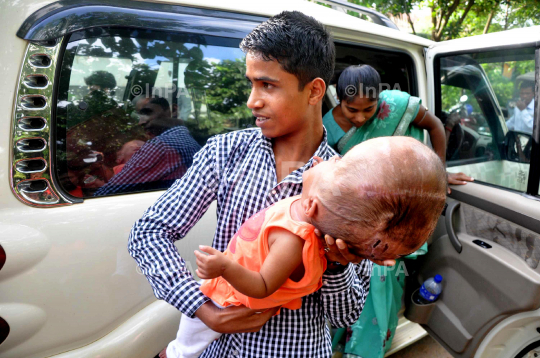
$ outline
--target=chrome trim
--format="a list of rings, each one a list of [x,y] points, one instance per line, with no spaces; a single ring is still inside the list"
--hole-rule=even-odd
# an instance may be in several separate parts
[[[18,172],[26,174],[40,173],[45,171],[47,168],[47,163],[43,158],[37,157],[38,158],[34,158],[22,159],[20,160],[15,163],[15,167]],[[35,170],[30,169],[26,169],[24,168],[28,168],[28,163],[32,161],[40,161],[43,163],[43,167],[41,169]]]
[[[42,178],[38,178],[40,179],[22,181],[16,186],[21,195],[23,199],[29,203],[33,204],[44,205],[53,205],[59,203],[60,199],[52,189],[50,184],[47,179]],[[44,181],[46,185],[44,189],[34,190],[29,189],[32,182],[37,182],[40,181]]]
[[[50,84],[48,77],[46,75],[38,74],[33,74],[26,76],[23,81],[26,87],[33,89],[46,89]],[[46,82],[47,83],[43,86],[39,86],[33,85],[29,83],[33,78],[44,78]]]
[[[38,207],[52,207],[62,205],[72,204],[74,202],[66,198],[53,184],[51,165],[51,124],[53,92],[53,81],[57,68],[60,51],[64,38],[51,47],[46,44],[29,43],[26,52],[19,76],[18,88],[16,93],[12,124],[11,169],[10,173],[11,181],[11,188],[15,196],[25,204]],[[48,80],[48,86],[41,88],[28,87],[24,82],[27,77],[38,75],[45,76]],[[29,160],[43,160],[46,164],[44,169],[39,171],[25,170],[20,163]],[[44,145],[40,150],[25,150],[20,146],[25,140],[38,139],[43,141]],[[24,105],[25,99],[33,96],[37,96],[43,99],[47,105],[40,108],[30,108]],[[36,66],[30,61],[32,56],[47,56],[50,60],[49,66],[45,67]],[[40,185],[35,181],[43,181],[45,189],[35,191],[31,190],[32,183]],[[40,118],[42,122],[39,127],[33,128],[29,125],[32,118]]]
[[[23,131],[30,132],[42,131],[46,129],[47,125],[47,121],[42,117],[32,116],[28,116],[19,119],[17,125],[19,129]],[[39,119],[42,123],[42,125],[38,127],[32,127],[30,123],[35,119]]]
[[[47,108],[48,106],[48,102],[46,97],[42,95],[38,95],[37,94],[33,95],[26,95],[21,97],[20,100],[20,106],[25,110],[30,111],[43,110]],[[25,101],[31,98],[40,98],[44,100],[45,102],[44,106],[40,107],[30,107],[25,104]],[[25,85],[28,88],[32,90],[42,90],[47,88],[30,88]],[[25,77],[23,78],[21,82],[23,85]]]
[[[52,62],[52,60],[49,55],[41,53],[37,53],[39,54],[35,54],[29,57],[28,61],[29,61],[31,65],[37,68],[48,68],[51,66]],[[35,61],[32,60],[38,57],[45,57],[48,59],[49,63],[47,66],[36,64]]]
[[[16,148],[19,152],[24,153],[35,153],[44,151],[47,147],[47,143],[43,138],[37,137],[30,137],[28,138],[23,138],[17,141],[15,145]],[[30,141],[40,141],[44,144],[39,148],[37,149],[24,149],[25,144],[24,143],[24,142],[28,142]]]

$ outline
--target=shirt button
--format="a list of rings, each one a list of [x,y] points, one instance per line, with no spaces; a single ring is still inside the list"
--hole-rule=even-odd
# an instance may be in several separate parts
[[[323,285],[327,285],[328,283],[328,281],[326,280],[324,280],[322,281]]]
[[[276,195],[277,194],[276,190],[273,190],[271,191],[272,195]]]
[[[235,350],[231,353],[235,356],[237,356],[239,353],[239,351],[237,350]]]

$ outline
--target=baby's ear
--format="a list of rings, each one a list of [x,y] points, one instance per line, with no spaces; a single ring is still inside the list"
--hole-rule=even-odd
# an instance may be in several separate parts
[[[302,207],[306,216],[313,218],[317,211],[318,204],[317,199],[318,198],[310,198],[312,197],[305,199],[302,203]]]

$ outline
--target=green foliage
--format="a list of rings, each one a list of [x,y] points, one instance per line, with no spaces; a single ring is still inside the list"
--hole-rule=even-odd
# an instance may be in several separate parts
[[[387,0],[348,0],[348,2],[374,9],[388,16],[410,15],[412,9],[428,7],[431,11],[432,24],[431,22],[430,36],[432,40],[437,41],[446,40],[522,27],[540,25],[540,0],[415,0]],[[409,16],[408,20],[413,32],[417,34],[414,23]],[[358,13],[347,12],[352,15],[359,17]]]

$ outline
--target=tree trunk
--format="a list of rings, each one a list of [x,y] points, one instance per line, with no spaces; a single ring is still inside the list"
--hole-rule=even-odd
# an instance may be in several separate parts
[[[414,25],[411,19],[410,13],[407,13],[406,15],[408,19],[408,21],[411,27],[413,34],[416,35],[416,34],[415,30]]]
[[[447,12],[444,14],[441,10],[441,20],[438,25],[439,25],[438,29],[436,29],[436,36],[438,40],[436,40],[436,42],[440,40],[445,27],[448,23],[449,20],[451,16],[456,10],[460,4],[460,0],[454,0],[450,7],[449,7]]]
[[[487,34],[492,21],[494,15],[496,11],[499,4],[498,2],[497,2],[494,7],[489,14],[485,27],[483,31],[483,34]]]

